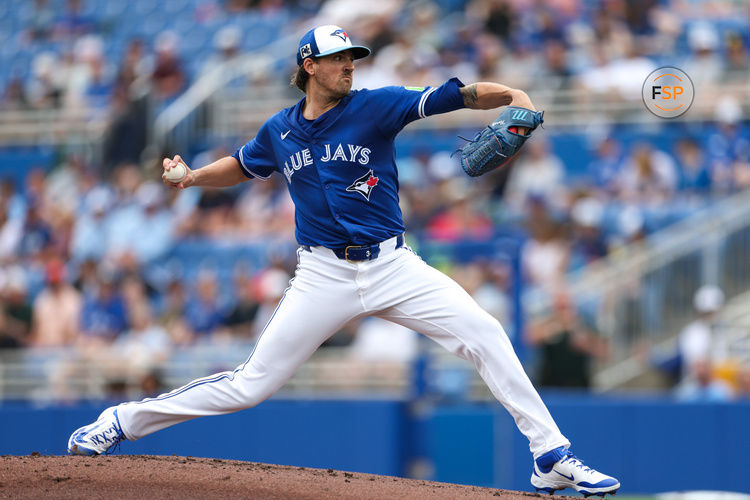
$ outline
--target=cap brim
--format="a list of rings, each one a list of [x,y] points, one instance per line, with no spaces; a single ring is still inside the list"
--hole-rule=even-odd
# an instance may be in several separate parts
[[[337,47],[328,51],[322,53],[315,56],[314,57],[318,58],[322,57],[343,51],[348,50],[352,50],[353,55],[354,59],[358,59],[366,57],[370,55],[372,51],[368,48],[363,46],[344,46],[342,47]]]

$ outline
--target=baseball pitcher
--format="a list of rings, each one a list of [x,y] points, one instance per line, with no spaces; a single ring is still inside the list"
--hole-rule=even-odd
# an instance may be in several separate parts
[[[293,279],[246,362],[234,370],[202,378],[161,396],[106,408],[97,421],[74,431],[67,446],[70,454],[89,455],[104,453],[122,440],[134,440],[191,418],[229,413],[253,407],[275,393],[327,338],[351,319],[375,315],[428,336],[453,353],[472,362],[497,399],[513,417],[520,431],[528,438],[533,459],[532,486],[548,493],[570,487],[586,495],[616,493],[620,482],[589,467],[571,453],[569,440],[562,434],[523,369],[502,326],[450,278],[424,263],[404,242],[404,226],[399,205],[397,169],[394,160],[394,138],[409,122],[462,108],[489,109],[507,106],[498,119],[462,149],[461,165],[473,177],[502,165],[519,149],[542,119],[525,93],[496,83],[464,84],[454,77],[436,88],[392,87],[351,91],[355,60],[370,55],[368,47],[354,45],[341,27],[326,25],[311,30],[302,37],[297,52],[298,71],[292,82],[306,94],[296,105],[278,112],[264,123],[255,137],[232,154],[198,170],[187,169],[180,182],[169,182],[169,170],[185,166],[179,156],[163,159],[165,182],[173,187],[208,186],[231,186],[250,179],[264,180],[275,174],[283,175],[295,206],[298,265]]]

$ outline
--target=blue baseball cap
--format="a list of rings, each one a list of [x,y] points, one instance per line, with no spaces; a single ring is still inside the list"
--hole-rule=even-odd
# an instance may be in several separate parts
[[[346,50],[352,50],[355,59],[359,59],[370,55],[371,51],[368,47],[353,45],[349,36],[341,27],[333,25],[323,25],[310,30],[301,38],[297,54],[297,60],[298,66],[302,65],[304,59],[311,57],[320,57]]]

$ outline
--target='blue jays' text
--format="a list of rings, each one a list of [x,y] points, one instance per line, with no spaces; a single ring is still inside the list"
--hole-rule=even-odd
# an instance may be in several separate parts
[[[338,160],[358,163],[365,166],[369,163],[371,150],[360,145],[344,144],[339,143],[334,150],[331,144],[324,144],[325,151],[323,155],[319,160],[322,162],[336,161]],[[313,159],[312,154],[308,147],[289,156],[289,161],[285,161],[284,173],[289,183],[295,172],[305,166],[313,164]]]

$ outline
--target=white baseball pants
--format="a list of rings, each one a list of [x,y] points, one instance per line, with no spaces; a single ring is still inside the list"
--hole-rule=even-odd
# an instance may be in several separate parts
[[[234,370],[199,379],[159,397],[119,405],[118,414],[123,431],[128,439],[134,440],[175,424],[200,416],[225,414],[256,406],[277,391],[325,340],[351,319],[367,316],[376,316],[399,324],[430,337],[451,352],[472,362],[494,395],[512,415],[519,429],[530,441],[530,448],[535,458],[552,449],[570,444],[560,431],[523,369],[502,326],[486,312],[452,279],[426,264],[407,247],[396,248],[395,238],[382,242],[380,255],[376,260],[354,263],[338,259],[331,250],[321,247],[298,251],[299,262],[295,275],[247,361]]]

